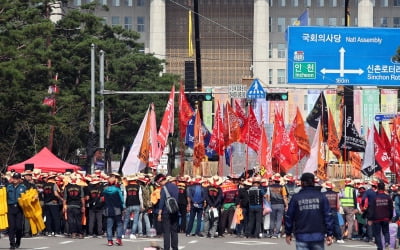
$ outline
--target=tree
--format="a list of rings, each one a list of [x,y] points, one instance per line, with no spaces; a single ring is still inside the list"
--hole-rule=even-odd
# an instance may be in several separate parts
[[[171,75],[159,76],[163,62],[152,55],[141,53],[143,45],[136,42],[139,37],[137,32],[126,30],[119,26],[113,27],[102,24],[101,19],[93,15],[93,8],[100,8],[93,3],[81,6],[80,10],[69,9],[58,23],[54,24],[48,18],[50,1],[37,1],[3,0],[0,12],[0,85],[2,90],[0,94],[0,112],[3,116],[0,122],[0,157],[2,166],[7,166],[26,159],[48,145],[50,125],[55,127],[53,152],[63,159],[70,161],[74,158],[78,148],[85,148],[88,140],[88,130],[90,118],[90,44],[96,44],[96,52],[105,51],[105,88],[116,90],[169,90],[173,83],[177,81],[177,76]],[[153,100],[160,114],[163,110],[168,97],[129,95],[124,96],[105,96],[105,110],[112,113],[113,124],[109,145],[115,152],[119,152],[123,145],[130,144],[140,124],[148,104]],[[55,115],[52,115],[51,108],[42,104],[43,99],[48,95],[47,88],[55,83],[61,91],[56,96]],[[53,79],[58,73],[58,80]]]

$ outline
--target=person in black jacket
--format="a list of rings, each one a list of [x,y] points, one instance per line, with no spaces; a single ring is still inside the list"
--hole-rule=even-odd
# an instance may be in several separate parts
[[[222,189],[218,186],[222,183],[219,176],[213,176],[210,180],[210,185],[206,189],[206,206],[204,216],[204,230],[207,236],[207,237],[214,238],[218,227],[218,219],[222,201],[223,194],[222,193]]]
[[[324,249],[324,239],[326,234],[327,236],[326,240],[328,245],[332,244],[333,224],[332,218],[330,215],[330,208],[328,200],[323,193],[320,192],[320,189],[315,187],[314,176],[312,173],[304,173],[301,177],[301,184],[302,188],[298,193],[294,194],[290,202],[285,218],[285,224],[286,240],[287,244],[290,244],[292,239],[292,233],[294,233],[296,240],[296,249]]]
[[[164,250],[168,250],[171,248],[174,250],[178,250],[178,235],[177,231],[178,225],[178,221],[179,217],[178,212],[174,213],[169,213],[166,206],[167,195],[165,190],[166,188],[170,196],[178,200],[178,187],[174,184],[168,181],[166,177],[162,174],[158,174],[155,178],[155,182],[159,183],[160,186],[162,186],[160,197],[158,216],[157,220],[162,223],[163,229]]]
[[[239,222],[237,222],[236,230],[236,234],[239,238],[244,236],[248,221],[249,198],[248,191],[248,190],[252,185],[251,179],[245,179],[239,186],[238,195],[236,201],[236,207],[239,208],[239,206],[242,210],[243,220]]]
[[[375,242],[378,250],[383,250],[383,245],[388,249],[390,242],[389,227],[389,223],[393,216],[393,202],[390,196],[385,193],[385,184],[381,182],[377,186],[377,190],[376,195],[373,199],[368,202],[371,209],[369,210],[367,215],[368,219],[372,221],[372,228],[373,234],[375,238]],[[381,233],[383,234],[385,242],[382,242],[381,237]]]

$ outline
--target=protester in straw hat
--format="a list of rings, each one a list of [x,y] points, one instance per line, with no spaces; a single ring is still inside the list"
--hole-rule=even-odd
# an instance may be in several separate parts
[[[331,211],[331,215],[333,223],[333,236],[336,240],[337,243],[342,244],[344,243],[342,236],[342,231],[339,222],[338,216],[342,216],[339,212],[340,206],[340,202],[339,193],[333,190],[335,188],[335,184],[333,182],[328,180],[321,185],[326,189],[326,192],[322,192],[328,200]]]
[[[188,203],[187,198],[187,192],[188,182],[186,181],[190,180],[190,176],[180,176],[179,178],[178,176],[178,181],[177,185],[179,193],[178,196],[178,201],[180,217],[180,222],[178,226],[178,232],[185,233],[186,231],[186,227],[187,221],[186,217],[187,213],[187,207]]]
[[[354,215],[357,211],[357,207],[356,199],[357,195],[356,190],[354,187],[354,181],[350,178],[346,178],[345,181],[345,187],[344,189],[342,198],[340,198],[340,200],[345,216],[345,220],[347,223],[347,236],[343,238],[353,239],[353,235],[352,235],[354,223],[356,222],[354,216]]]
[[[125,197],[126,212],[124,218],[123,231],[126,234],[127,227],[131,217],[131,214],[133,214],[133,221],[130,234],[130,239],[136,239],[138,233],[137,228],[138,230],[138,223],[140,212],[144,210],[143,202],[142,191],[141,187],[138,182],[138,177],[131,175],[127,177],[128,184],[125,188],[125,193],[124,197]]]
[[[52,235],[52,236],[61,235],[61,223],[60,225],[61,219],[60,206],[63,202],[63,199],[61,195],[61,192],[56,182],[56,175],[52,174],[46,178],[46,183],[44,183],[43,188],[44,213],[44,215],[46,218],[46,233]]]
[[[221,180],[219,176],[213,176],[209,179],[210,185],[206,189],[206,204],[204,216],[204,231],[207,237],[214,238],[218,227],[218,222],[219,212],[221,207],[223,195],[222,194],[222,189],[219,187]]]
[[[63,197],[64,197],[63,204],[63,213],[66,220],[68,221],[69,229],[72,238],[78,238],[83,239],[82,220],[82,216],[85,212],[85,198],[84,194],[83,187],[77,184],[78,179],[78,175],[74,173],[70,175],[71,181],[65,187]]]
[[[99,178],[100,177],[94,176],[89,183],[87,190],[87,194],[86,198],[88,205],[88,215],[89,219],[88,232],[90,236],[95,237],[101,237],[103,234],[103,221],[102,217],[103,213],[103,203],[101,200],[101,194],[103,190],[103,187]],[[94,234],[94,229],[95,223],[97,226],[97,235]]]
[[[104,214],[106,218],[107,227],[107,236],[108,246],[112,246],[114,244],[113,239],[113,229],[116,225],[116,239],[115,243],[120,246],[122,245],[122,239],[123,229],[122,216],[125,209],[125,201],[124,203],[122,192],[117,181],[116,175],[111,174],[108,179],[108,186],[105,187],[102,193],[103,198],[104,202]]]
[[[267,196],[267,200],[271,203],[271,208],[272,210],[270,216],[270,233],[272,238],[276,238],[280,237],[280,230],[282,223],[284,212],[287,208],[288,204],[287,196],[287,192],[285,188],[281,184],[281,177],[279,173],[277,173],[271,177],[273,182],[269,187],[270,192]]]
[[[204,205],[206,197],[206,190],[202,187],[201,182],[202,184],[202,177],[200,176],[196,176],[196,177],[193,181],[191,186],[188,189],[187,193],[188,205],[188,209],[190,212],[190,214],[188,226],[186,229],[186,236],[190,236],[194,222],[195,217],[197,217],[197,226],[195,230],[195,235],[199,236],[200,237],[204,237],[204,236],[200,231],[201,223],[201,219],[204,207]]]

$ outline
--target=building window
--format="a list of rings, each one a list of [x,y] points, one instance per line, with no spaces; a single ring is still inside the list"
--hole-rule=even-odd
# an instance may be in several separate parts
[[[337,0],[330,0],[330,7],[337,7]]]
[[[137,32],[145,32],[145,30],[144,17],[140,17],[142,16],[138,17],[137,18]]]
[[[286,58],[286,51],[285,44],[278,44],[277,49],[278,47],[278,58]]]
[[[380,2],[380,6],[383,7],[388,7],[388,0],[381,0]]]
[[[400,17],[393,17],[393,27],[398,27],[396,28],[400,27]]]
[[[316,18],[316,24],[314,25],[319,26],[324,26],[324,18]]]
[[[272,51],[273,51],[272,47],[272,43],[269,43],[269,48],[268,52],[269,54],[269,58],[272,58]]]
[[[144,0],[137,0],[137,6],[139,7],[143,7],[145,5]]]
[[[81,0],[74,0],[74,6],[81,6],[82,4]]]
[[[317,0],[317,7],[324,7],[324,0]]]
[[[107,0],[100,0],[101,5],[108,5],[108,4]]]
[[[120,0],[112,0],[112,6],[117,7],[121,6],[120,5]]]
[[[124,28],[127,30],[132,30],[132,17],[130,16],[125,16],[124,19]]]
[[[268,79],[270,85],[271,84],[273,83],[273,70],[271,69],[269,69],[269,76],[268,77],[269,81]]]
[[[273,22],[272,24],[273,20],[270,16],[269,18],[269,32],[272,32],[272,26]]]
[[[120,17],[118,16],[112,16],[111,20],[111,24],[112,26],[116,26],[120,25]]]
[[[269,7],[272,7],[273,5],[273,0],[269,0]]]
[[[388,27],[388,17],[384,17],[380,18],[380,26],[383,27]]]
[[[400,7],[400,0],[394,0],[393,6],[394,5],[396,7]]]
[[[290,25],[294,25],[296,22],[298,18],[291,18],[290,21],[289,25],[290,23]]]
[[[298,7],[299,5],[299,1],[297,0],[291,0],[291,5],[294,7]]]
[[[285,77],[286,79],[285,74],[285,69],[278,69],[277,72],[277,78],[278,84],[285,84],[286,82]]]
[[[304,0],[304,3],[305,7],[311,7],[311,0]]]
[[[328,25],[331,26],[337,26],[337,19],[335,18],[328,18]]]
[[[101,18],[101,22],[103,25],[107,25],[108,21],[108,17],[103,17]]]
[[[133,4],[132,0],[125,0],[125,5],[131,7],[133,6]]]
[[[286,5],[286,0],[278,0],[279,4],[279,7],[285,7]]]
[[[281,17],[278,17],[277,20],[277,32],[284,32],[285,30],[285,18]]]

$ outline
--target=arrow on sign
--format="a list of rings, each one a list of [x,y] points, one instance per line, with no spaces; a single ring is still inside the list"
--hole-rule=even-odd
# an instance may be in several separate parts
[[[364,72],[361,68],[357,69],[344,69],[344,59],[345,59],[344,55],[346,51],[343,47],[339,50],[340,56],[340,68],[338,69],[329,69],[323,68],[321,69],[321,73],[325,75],[325,74],[330,73],[339,73],[340,75],[340,77],[344,77],[344,75],[345,73],[350,74],[358,74],[360,75],[364,73]]]

